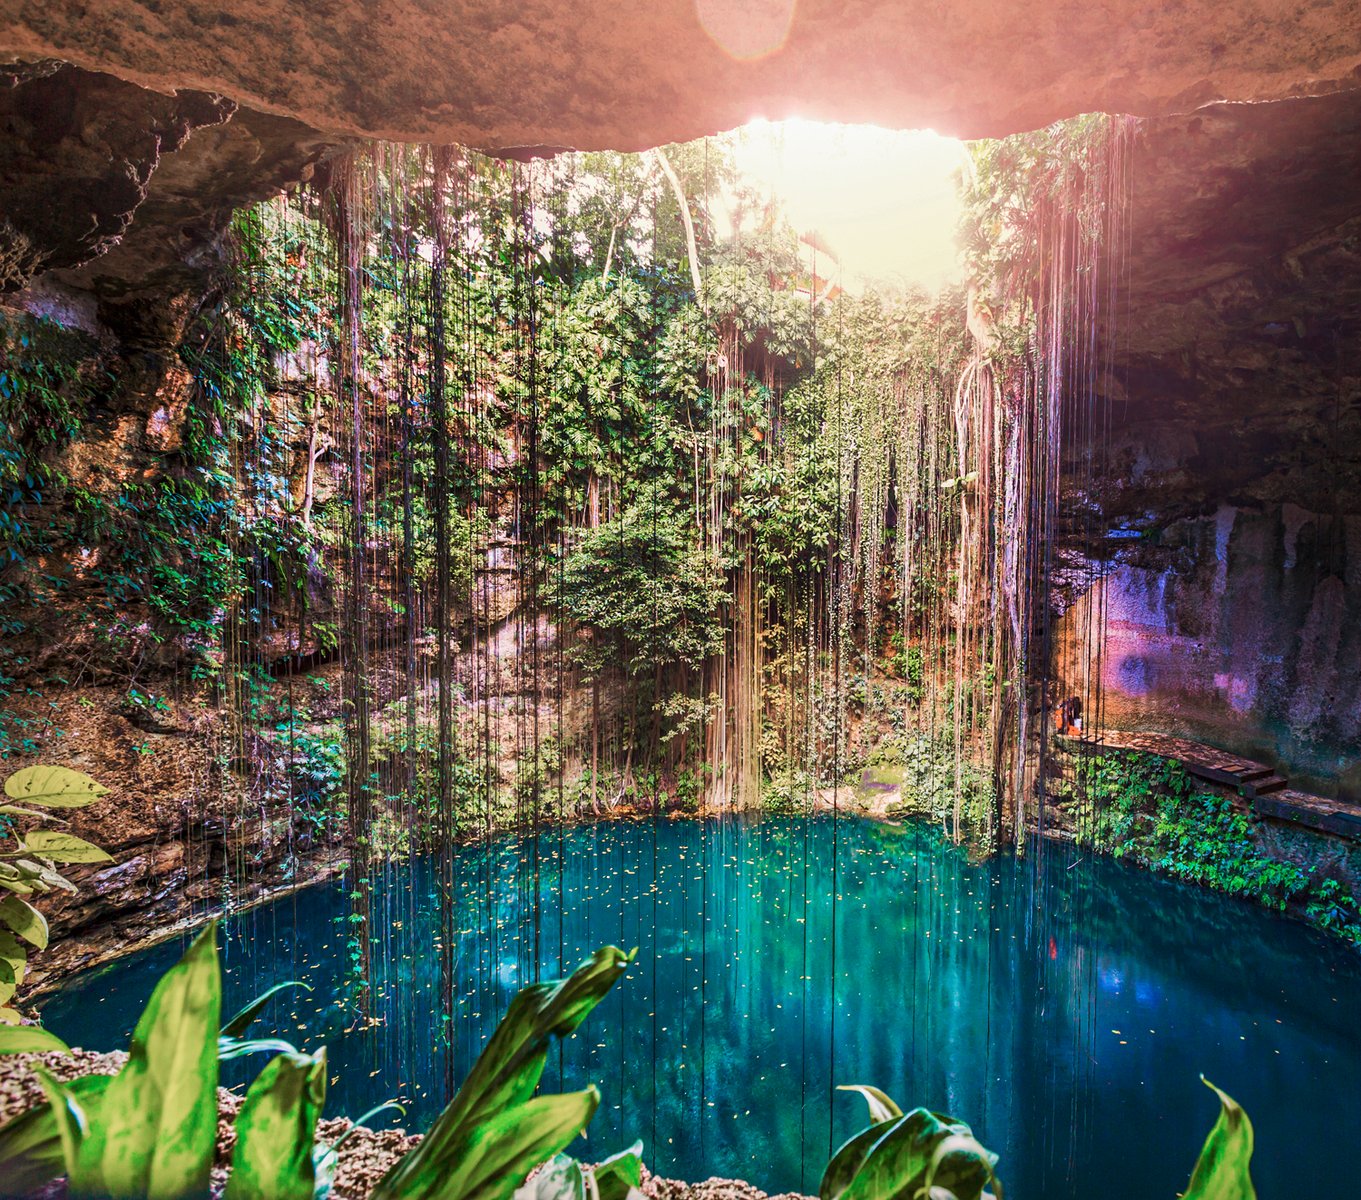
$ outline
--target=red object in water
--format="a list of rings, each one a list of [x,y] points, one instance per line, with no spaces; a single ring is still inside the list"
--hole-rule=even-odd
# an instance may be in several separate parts
[[[1058,950],[1055,938],[1052,935],[1049,941],[1049,956],[1051,960],[1056,960],[1058,956]]]

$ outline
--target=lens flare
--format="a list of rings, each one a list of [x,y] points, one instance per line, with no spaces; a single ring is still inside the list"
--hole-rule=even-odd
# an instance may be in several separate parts
[[[778,52],[786,44],[795,16],[797,0],[696,0],[696,11],[701,26],[713,41],[731,57],[739,62],[754,62]]]

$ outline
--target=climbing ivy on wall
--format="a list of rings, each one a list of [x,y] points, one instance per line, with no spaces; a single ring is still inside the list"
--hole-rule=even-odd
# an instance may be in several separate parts
[[[34,607],[63,593],[71,583],[48,559],[65,538],[59,501],[68,481],[59,456],[74,437],[89,406],[106,380],[99,370],[97,349],[89,337],[50,321],[17,314],[0,315],[0,493],[5,501],[0,507],[0,759],[34,748],[33,704],[22,714],[9,703],[19,693],[39,697],[31,681],[19,682],[29,658]]]

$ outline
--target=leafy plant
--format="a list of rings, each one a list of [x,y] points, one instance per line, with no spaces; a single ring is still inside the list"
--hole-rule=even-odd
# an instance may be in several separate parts
[[[326,1089],[326,1053],[324,1047],[311,1056],[292,1052],[281,1053],[271,1060],[250,1087],[236,1122],[238,1141],[224,1200],[311,1200],[316,1186],[316,1127],[324,1105]]]
[[[836,1152],[823,1175],[819,1191],[820,1200],[986,1200],[1004,1195],[994,1169],[998,1158],[980,1144],[966,1124],[919,1107],[906,1114],[883,1091],[867,1085],[850,1085],[837,1090],[860,1092],[868,1104],[871,1124],[850,1139]],[[1251,1123],[1239,1104],[1202,1077],[1220,1100],[1220,1114],[1203,1147],[1182,1200],[1257,1200],[1249,1172],[1254,1140]]]
[[[216,1143],[219,1054],[240,1052],[241,1036],[277,988],[267,992],[219,1028],[221,996],[215,925],[209,926],[157,986],[135,1029],[127,1063],[115,1077],[88,1077],[66,1085],[41,1077],[49,1101],[0,1128],[0,1174],[29,1191],[65,1171],[72,1196],[112,1196],[169,1200],[206,1196]],[[381,1180],[374,1195],[399,1200],[510,1197],[533,1167],[559,1153],[587,1125],[600,1099],[597,1089],[531,1098],[543,1072],[550,1040],[571,1034],[620,977],[634,956],[607,946],[565,980],[523,988],[459,1091],[420,1144]],[[280,1042],[283,1049],[252,1082],[240,1113],[226,1200],[307,1200],[330,1177],[336,1148],[316,1145],[316,1127],[326,1098],[325,1051],[307,1056]],[[623,1156],[599,1168],[610,1189],[604,1200],[619,1200],[639,1173]]]
[[[8,831],[17,844],[11,849],[0,850],[0,888],[9,893],[0,902],[0,1022],[16,1025],[21,1016],[9,1003],[26,973],[28,948],[45,949],[50,938],[46,918],[25,897],[59,888],[73,893],[78,889],[56,869],[58,864],[108,862],[113,860],[105,851],[72,834],[40,828],[21,836],[11,824]],[[51,818],[46,809],[68,809],[88,806],[108,790],[81,772],[58,766],[33,766],[16,771],[4,781],[5,796],[19,803],[0,804],[0,815]]]
[[[429,1200],[459,1197],[493,1200],[511,1195],[534,1166],[563,1149],[589,1122],[600,1100],[594,1085],[578,1093],[531,1098],[544,1069],[550,1040],[571,1035],[622,974],[634,957],[612,946],[602,948],[565,981],[535,984],[521,990],[458,1093],[414,1151],[399,1161],[376,1185],[371,1200]]]
[[[1094,756],[1080,761],[1076,783],[1079,835],[1113,857],[1128,858],[1163,874],[1251,900],[1278,911],[1293,910],[1318,927],[1353,941],[1361,940],[1361,906],[1350,890],[1337,879],[1312,875],[1295,864],[1272,856],[1257,838],[1254,816],[1231,798],[1200,788],[1178,762],[1150,754],[1126,752]]]
[[[69,1053],[69,1047],[60,1039],[46,1030],[36,1025],[0,1025],[0,1054],[43,1054],[53,1052]]]
[[[1205,1142],[1182,1200],[1257,1200],[1250,1174],[1250,1162],[1254,1146],[1253,1128],[1244,1110],[1230,1097],[1202,1076],[1202,1080],[1216,1095],[1220,1102],[1220,1114]]]
[[[515,1192],[515,1200],[628,1200],[641,1186],[641,1142],[636,1142],[630,1148],[594,1165],[587,1165],[567,1155],[556,1155],[526,1184]]]
[[[820,1200],[889,1200],[895,1197],[929,1197],[933,1200],[980,1200],[990,1194],[984,1190],[991,1183],[999,1197],[1002,1190],[994,1172],[997,1156],[985,1149],[965,1123],[918,1107],[905,1114],[884,1092],[869,1086],[855,1085],[838,1089],[859,1091],[867,1101],[872,1124],[841,1146],[826,1168],[819,1189]]]

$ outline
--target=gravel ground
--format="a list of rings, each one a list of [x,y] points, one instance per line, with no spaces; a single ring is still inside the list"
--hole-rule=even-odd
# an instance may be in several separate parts
[[[44,1099],[32,1067],[41,1065],[62,1083],[84,1075],[117,1073],[127,1059],[124,1052],[100,1054],[75,1049],[71,1054],[55,1053],[0,1056],[0,1125]],[[361,1128],[349,1137],[340,1152],[332,1195],[338,1200],[365,1200],[375,1183],[396,1161],[417,1145],[421,1138],[395,1129],[377,1131]],[[746,1182],[714,1178],[694,1184],[654,1176],[644,1170],[642,1191],[651,1200],[767,1200],[766,1194]],[[242,1095],[219,1088],[219,1119],[216,1162],[213,1173],[214,1195],[219,1195],[225,1184],[236,1135],[233,1123],[242,1103]],[[354,1127],[349,1120],[322,1120],[318,1128],[319,1141],[330,1144]],[[58,1183],[40,1192],[41,1200],[62,1200],[66,1189]],[[790,1192],[769,1200],[808,1200]]]

